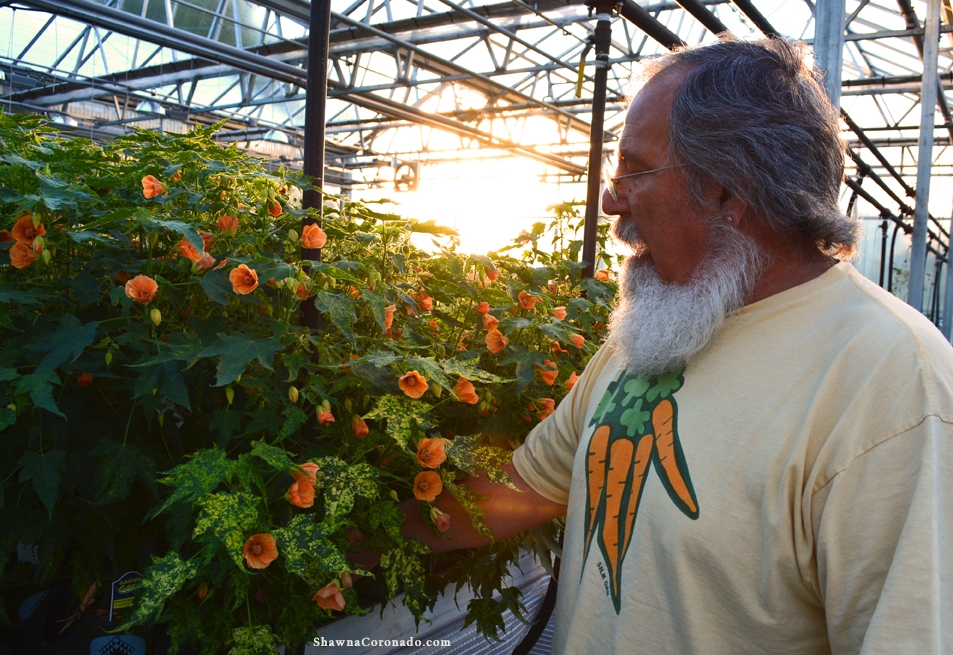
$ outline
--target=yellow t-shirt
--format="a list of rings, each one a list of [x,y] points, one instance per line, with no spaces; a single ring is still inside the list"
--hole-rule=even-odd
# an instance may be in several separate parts
[[[862,653],[953,653],[953,348],[924,317],[860,276],[851,265],[841,263],[810,282],[748,306],[728,317],[708,348],[692,360],[684,372],[645,379],[621,371],[610,342],[597,353],[569,395],[514,454],[515,467],[532,488],[553,501],[569,504],[555,623],[555,654],[699,653],[704,655]]]

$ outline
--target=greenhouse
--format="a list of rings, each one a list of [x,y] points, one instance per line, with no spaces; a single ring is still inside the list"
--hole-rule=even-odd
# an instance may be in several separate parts
[[[0,596],[0,655],[478,654],[860,652],[862,644],[889,652],[953,652],[953,503],[947,490],[953,474],[953,275],[949,269],[953,197],[953,4],[945,0],[3,0],[0,4]]]

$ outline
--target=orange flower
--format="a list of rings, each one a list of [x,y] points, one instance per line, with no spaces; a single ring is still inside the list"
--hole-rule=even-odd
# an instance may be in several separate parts
[[[498,279],[500,274],[498,270],[485,267],[486,276],[490,281],[494,281]]]
[[[611,279],[611,272],[607,269],[602,269],[594,274],[594,278],[601,281],[607,281]]]
[[[216,261],[210,254],[204,253],[198,261],[197,260],[193,266],[193,272],[203,272],[209,270],[215,265]]]
[[[88,372],[84,372],[78,376],[77,381],[78,385],[82,387],[86,387],[90,385],[93,379],[92,375]]]
[[[430,516],[438,530],[442,533],[450,529],[450,516],[446,513],[443,512],[436,507],[432,507],[430,511]]]
[[[555,401],[550,398],[543,398],[539,400],[541,407],[541,411],[537,415],[538,420],[542,420],[554,413],[555,409]]]
[[[303,227],[301,237],[301,244],[303,248],[312,249],[322,248],[325,244],[327,239],[327,235],[319,225],[315,224],[310,224]]]
[[[196,249],[184,236],[183,238],[176,247],[179,252],[186,258],[193,262],[198,262],[203,258]]]
[[[396,310],[396,305],[390,305],[385,308],[385,328],[389,330],[392,326],[394,314]]]
[[[564,386],[567,392],[571,390],[579,378],[579,377],[574,370],[568,379],[565,383]]]
[[[241,263],[237,268],[233,269],[229,274],[229,279],[232,285],[233,292],[240,295],[247,295],[254,291],[258,285],[258,277],[256,271]]]
[[[141,182],[143,190],[143,194],[146,199],[150,199],[165,192],[166,188],[165,185],[152,175],[148,175],[142,178]]]
[[[584,345],[585,339],[582,335],[574,334],[570,339],[572,343],[575,347],[580,348]]]
[[[505,337],[498,329],[492,329],[486,335],[485,340],[488,350],[494,354],[498,353],[504,349],[509,341]]]
[[[18,269],[22,269],[27,267],[33,263],[36,258],[36,253],[23,243],[17,243],[9,249],[9,253],[11,261],[11,265]]]
[[[361,439],[369,434],[369,429],[364,420],[360,418],[355,416],[352,422],[352,429],[354,434],[356,438]]]
[[[474,310],[478,312],[479,314],[484,315],[488,314],[489,310],[490,310],[488,302],[484,301],[479,304],[474,306]]]
[[[291,471],[292,474],[297,481],[304,481],[314,485],[316,482],[316,474],[320,469],[318,464],[311,462],[306,462],[306,463],[299,465]]]
[[[352,285],[349,285],[348,290],[348,295],[355,300],[359,300],[361,297],[361,292],[357,288]]]
[[[425,292],[420,293],[412,296],[417,302],[420,309],[425,312],[433,311],[433,302],[431,297]]]
[[[33,217],[32,213],[27,213],[19,218],[14,225],[12,232],[12,236],[14,240],[31,248],[34,246],[34,239],[38,236],[42,236],[46,234],[46,230],[42,223],[35,226],[33,222]]]
[[[528,294],[524,291],[521,291],[518,295],[518,301],[519,305],[522,309],[529,310],[533,310],[539,298]]]
[[[217,223],[220,230],[227,235],[234,235],[237,231],[239,224],[238,217],[228,215],[224,215],[219,217]]]
[[[279,216],[282,212],[282,205],[278,202],[273,200],[268,202],[268,210],[270,214],[274,217]]]
[[[156,281],[149,277],[144,275],[138,275],[125,283],[125,293],[127,297],[144,304],[149,303],[154,297],[158,289],[158,285]]]
[[[181,171],[180,169],[179,169],[175,171],[171,177],[171,180],[175,182],[180,181],[182,176]]]
[[[246,540],[243,547],[243,553],[247,564],[250,568],[257,569],[264,569],[273,561],[278,557],[278,551],[274,537],[267,533],[254,535]]]
[[[569,351],[563,348],[558,341],[553,341],[551,344],[551,348],[552,352],[557,354],[561,352],[564,353],[568,353]]]
[[[290,487],[285,497],[290,503],[300,508],[309,508],[313,506],[314,498],[314,488],[311,482],[306,479],[297,479]]]
[[[417,452],[417,460],[420,465],[425,468],[436,468],[447,459],[444,442],[440,439],[424,438],[419,442]]]
[[[550,310],[550,314],[558,320],[562,321],[566,318],[567,314],[566,310],[564,306],[560,306],[554,308]]]
[[[499,322],[497,318],[488,313],[483,315],[482,319],[483,325],[486,330],[495,330]]]
[[[335,422],[335,419],[332,413],[327,409],[323,407],[319,407],[317,413],[317,419],[319,424],[324,425]]]
[[[4,230],[0,230],[0,243],[10,242],[15,240],[11,232],[7,230],[3,229]]]
[[[306,299],[309,297],[310,293],[307,285],[299,283],[295,291],[296,297],[300,299]]]
[[[332,583],[320,589],[313,597],[312,600],[316,601],[319,607],[326,610],[342,611],[345,606],[345,600],[340,588],[336,584]]]
[[[420,398],[429,387],[426,379],[415,370],[400,377],[398,383],[399,388],[409,397],[416,399]]]
[[[452,395],[462,402],[470,404],[476,404],[479,402],[479,398],[475,391],[473,384],[461,376],[452,391]]]
[[[540,376],[545,384],[552,386],[558,374],[558,369],[555,363],[547,359],[543,361],[543,366],[537,365],[534,367],[540,371]]]
[[[432,502],[443,491],[443,485],[439,474],[433,471],[425,471],[417,474],[415,478],[413,491],[416,498],[423,501]]]
[[[203,241],[203,249],[206,250],[210,249],[216,241],[215,235],[202,231],[198,232]]]

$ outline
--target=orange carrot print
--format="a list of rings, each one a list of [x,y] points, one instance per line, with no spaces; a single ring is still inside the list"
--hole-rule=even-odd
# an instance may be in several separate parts
[[[656,438],[656,449],[658,473],[674,502],[688,515],[694,518],[698,515],[697,503],[688,472],[674,428],[675,422],[674,404],[670,399],[664,399],[657,405],[652,414],[652,423]]]
[[[608,443],[611,432],[609,425],[602,425],[595,431],[588,446],[586,463],[587,469],[587,509],[588,509],[586,534],[583,560],[588,554],[595,529],[597,513],[605,483],[606,460],[608,455]]]

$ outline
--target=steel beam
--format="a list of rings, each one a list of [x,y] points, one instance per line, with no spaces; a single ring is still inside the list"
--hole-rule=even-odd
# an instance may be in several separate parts
[[[836,107],[840,107],[841,85],[841,78],[843,66],[843,53],[845,22],[845,0],[819,0],[816,6],[814,51],[818,67],[824,71],[823,85],[832,104]]]
[[[911,251],[907,302],[918,311],[922,311],[923,287],[925,276],[928,216],[928,207],[934,139],[933,131],[935,108],[936,110],[939,36],[940,0],[927,0],[927,15],[923,47],[923,65],[924,69],[920,102],[921,110],[920,126],[922,126],[919,140],[917,166],[917,190]]]

